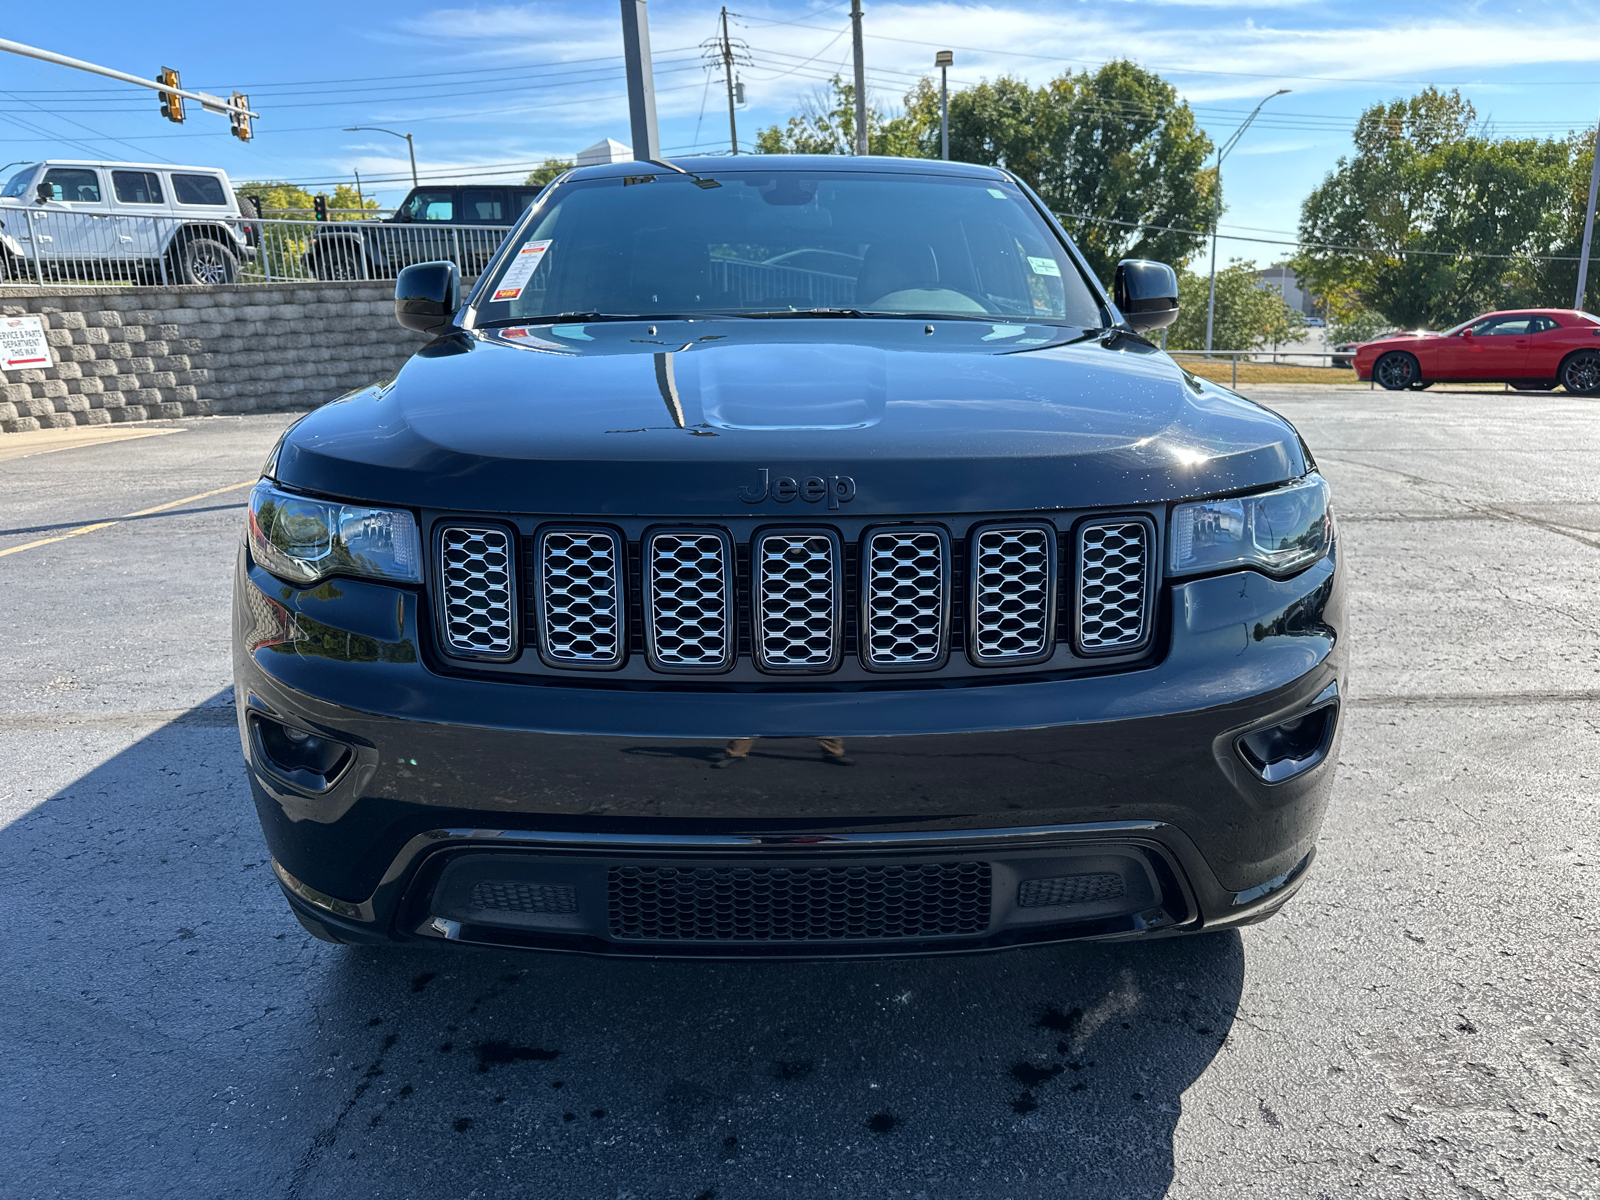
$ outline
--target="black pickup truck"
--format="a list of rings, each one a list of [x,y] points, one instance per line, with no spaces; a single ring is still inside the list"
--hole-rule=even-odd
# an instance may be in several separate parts
[[[430,185],[413,189],[389,219],[319,223],[304,257],[307,267],[318,280],[393,279],[406,265],[428,261],[454,261],[465,276],[477,276],[506,233],[542,190],[536,185],[494,186]]]

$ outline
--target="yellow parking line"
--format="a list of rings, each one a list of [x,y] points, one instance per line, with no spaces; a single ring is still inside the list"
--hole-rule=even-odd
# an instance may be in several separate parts
[[[253,479],[242,483],[235,484],[135,512],[114,520],[85,525],[62,534],[2,550],[0,552],[1,557],[57,542],[112,526],[126,520],[153,514],[200,500],[254,485],[258,481]]]

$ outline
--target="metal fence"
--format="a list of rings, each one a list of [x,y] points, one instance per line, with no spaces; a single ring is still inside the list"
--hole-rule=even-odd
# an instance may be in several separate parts
[[[201,218],[70,211],[30,206],[0,206],[0,281],[8,285],[206,284],[267,283],[309,279],[336,280],[391,279],[412,262],[453,260],[467,278],[477,276],[506,236],[508,226],[388,222],[380,219],[319,222],[313,220],[231,216]]]

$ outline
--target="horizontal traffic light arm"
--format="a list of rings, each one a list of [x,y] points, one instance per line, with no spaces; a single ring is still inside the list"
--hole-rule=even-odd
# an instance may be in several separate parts
[[[234,106],[228,99],[211,94],[167,87],[158,80],[151,80],[48,51],[0,38],[0,50],[93,73],[160,92],[165,92],[196,101],[206,110],[222,113],[236,113],[251,118],[259,118],[259,113]]]

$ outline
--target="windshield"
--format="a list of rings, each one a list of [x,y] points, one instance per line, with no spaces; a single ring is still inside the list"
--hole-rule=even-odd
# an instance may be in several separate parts
[[[1104,323],[1095,296],[1055,234],[1017,187],[1005,181],[930,175],[766,169],[693,177],[673,171],[571,182],[549,192],[514,252],[479,294],[476,312],[481,323],[558,317],[748,315],[834,309],[903,316],[991,319],[1000,316],[1094,328]]]
[[[37,164],[27,164],[11,176],[4,189],[0,194],[0,198],[16,198],[24,195],[28,184],[37,169]]]

